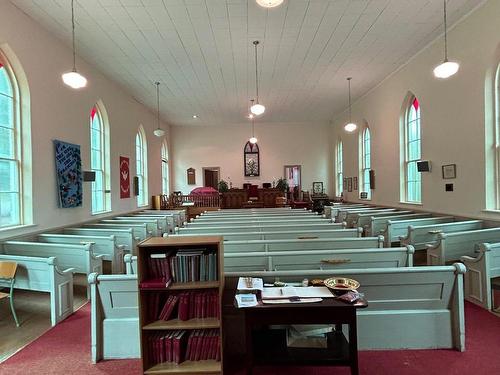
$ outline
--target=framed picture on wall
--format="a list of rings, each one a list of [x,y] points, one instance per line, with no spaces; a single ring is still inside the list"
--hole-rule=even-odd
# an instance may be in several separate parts
[[[313,186],[312,184],[313,190],[313,194],[323,194],[323,182],[313,182]]]
[[[353,189],[353,179],[354,178],[350,177],[348,179],[348,185],[347,183],[348,191],[348,192],[352,192],[353,191],[352,187]]]
[[[357,177],[353,177],[353,190],[356,191],[358,190],[358,179]]]
[[[445,179],[455,179],[456,177],[456,164],[451,164],[447,165],[443,165],[442,168],[442,178]]]

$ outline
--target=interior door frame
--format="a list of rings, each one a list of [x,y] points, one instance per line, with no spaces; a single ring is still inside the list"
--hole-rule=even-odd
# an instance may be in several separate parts
[[[284,178],[288,180],[287,173],[287,168],[290,168],[297,167],[299,172],[299,178],[298,180],[299,194],[302,189],[302,178],[301,165],[294,164],[296,165],[285,165],[284,168]]]
[[[221,178],[220,177],[220,167],[202,167],[202,173],[203,183],[203,187],[207,186],[206,185],[205,176],[205,170],[216,171],[217,171],[217,181],[216,185],[217,185]]]

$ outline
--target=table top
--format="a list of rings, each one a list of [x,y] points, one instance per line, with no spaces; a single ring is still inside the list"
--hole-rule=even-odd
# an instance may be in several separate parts
[[[260,300],[258,306],[248,307],[241,308],[246,310],[253,309],[272,309],[289,308],[291,307],[299,309],[302,308],[333,308],[331,307],[340,308],[344,308],[346,309],[354,307],[355,308],[365,308],[368,306],[368,302],[364,299],[360,299],[353,303],[344,302],[335,298],[323,298],[322,302],[304,303],[296,303],[270,304],[265,304]]]

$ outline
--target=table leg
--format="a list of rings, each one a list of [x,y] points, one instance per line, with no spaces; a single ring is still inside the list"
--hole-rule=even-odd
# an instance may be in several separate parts
[[[253,371],[253,350],[252,329],[252,325],[247,321],[248,317],[245,317],[245,345],[246,349],[245,358],[245,370],[247,375],[252,375]]]
[[[354,310],[354,316],[349,325],[349,355],[351,371],[351,375],[359,375],[358,359],[357,338],[357,330],[356,313]]]

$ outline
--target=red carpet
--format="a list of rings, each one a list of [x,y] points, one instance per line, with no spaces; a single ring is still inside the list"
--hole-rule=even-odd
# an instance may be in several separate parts
[[[439,374],[444,375],[454,374],[467,375],[500,374],[500,318],[474,305],[466,303],[465,307],[466,319],[466,352],[462,353],[451,350],[364,351],[360,353],[360,372],[364,375],[421,375]],[[104,361],[94,365],[90,361],[90,306],[86,305],[72,316],[39,338],[15,355],[0,365],[0,374],[18,375],[35,374],[43,375],[50,374],[115,374],[122,375],[141,374],[140,360],[122,360]],[[258,368],[253,372],[257,375],[338,375],[349,374],[348,368],[293,367],[295,368]]]

